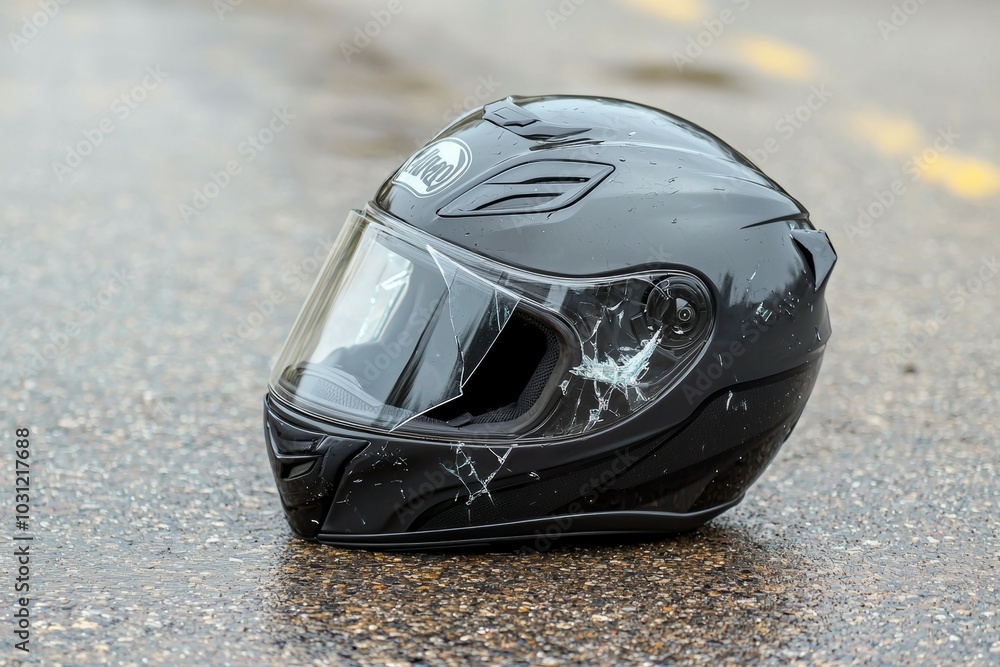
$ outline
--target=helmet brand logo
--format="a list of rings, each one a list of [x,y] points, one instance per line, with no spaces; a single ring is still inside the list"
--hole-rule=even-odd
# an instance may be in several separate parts
[[[402,167],[393,181],[419,197],[427,196],[442,190],[454,182],[464,174],[471,162],[471,151],[466,143],[458,139],[447,138],[426,146],[411,157]]]

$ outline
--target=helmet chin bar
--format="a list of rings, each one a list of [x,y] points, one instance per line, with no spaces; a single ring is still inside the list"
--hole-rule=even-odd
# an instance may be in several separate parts
[[[582,442],[575,453],[563,448],[556,457],[551,445],[511,444],[475,446],[460,442],[442,445],[396,435],[380,435],[353,429],[330,429],[300,416],[270,398],[265,401],[265,430],[270,458],[288,521],[299,536],[336,545],[383,549],[430,548],[508,542],[545,549],[558,539],[584,534],[671,533],[692,529],[738,503],[790,435],[805,405],[797,397],[809,395],[819,371],[818,360],[773,378],[738,386],[715,395],[682,427],[664,435],[636,439],[632,436],[600,456]]]

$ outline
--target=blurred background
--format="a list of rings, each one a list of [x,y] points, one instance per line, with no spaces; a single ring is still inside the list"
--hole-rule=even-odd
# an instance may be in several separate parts
[[[0,206],[0,427],[3,462],[12,464],[15,427],[32,431],[32,653],[0,647],[0,664],[407,664],[842,663],[860,662],[997,664],[1000,555],[998,273],[1000,6],[988,0],[796,3],[786,0],[554,0],[506,2],[205,0],[201,2],[9,0],[0,7]],[[558,548],[549,554],[397,555],[345,551],[298,542],[285,527],[266,459],[259,417],[267,372],[349,208],[362,206],[386,176],[455,115],[503,96],[557,93],[620,97],[672,111],[723,137],[803,202],[841,255],[828,292],[834,332],[815,393],[792,439],[742,505],[696,533],[651,544]],[[13,480],[0,495],[12,508]]]

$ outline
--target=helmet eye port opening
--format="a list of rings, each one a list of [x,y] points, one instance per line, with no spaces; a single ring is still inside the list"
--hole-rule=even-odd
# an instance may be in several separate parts
[[[558,389],[557,380],[566,373],[573,360],[568,326],[522,300],[484,358],[463,387],[462,395],[425,413],[411,423],[422,430],[425,426],[438,431],[443,427],[465,436],[524,435],[545,416]]]

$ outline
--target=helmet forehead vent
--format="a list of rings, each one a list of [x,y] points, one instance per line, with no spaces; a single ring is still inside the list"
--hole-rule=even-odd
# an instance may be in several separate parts
[[[439,210],[438,215],[445,217],[453,217],[473,215],[528,214],[554,211],[577,202],[614,171],[614,166],[593,162],[562,160],[537,160],[510,168],[472,187]]]

